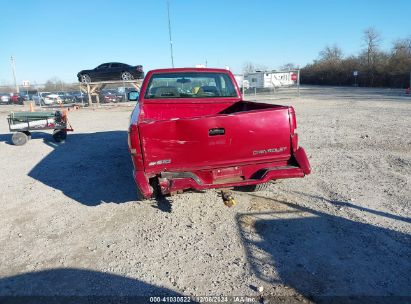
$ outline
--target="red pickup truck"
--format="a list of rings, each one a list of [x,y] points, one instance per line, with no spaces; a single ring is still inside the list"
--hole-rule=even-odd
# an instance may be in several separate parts
[[[156,69],[149,72],[143,82],[140,93],[130,91],[129,100],[139,100],[132,113],[129,130],[129,148],[134,166],[134,177],[140,194],[146,198],[152,197],[157,192],[168,194],[188,189],[195,189],[199,190],[213,188],[240,187],[244,186],[254,188],[271,180],[302,177],[310,173],[310,164],[304,151],[298,144],[296,117],[293,107],[244,101],[234,77],[230,71],[222,69],[196,68]]]

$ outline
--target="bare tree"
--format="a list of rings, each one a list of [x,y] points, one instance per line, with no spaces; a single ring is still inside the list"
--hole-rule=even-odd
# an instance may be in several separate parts
[[[15,88],[13,86],[9,85],[2,85],[4,84],[0,85],[0,92],[5,93],[10,93],[14,92]]]
[[[44,90],[47,91],[61,91],[65,90],[66,85],[63,81],[56,77],[50,78],[52,79],[47,80],[44,86]]]
[[[341,61],[343,57],[343,53],[340,47],[339,47],[335,44],[332,46],[326,46],[320,53],[320,61],[331,62],[337,62]]]
[[[366,72],[368,75],[369,81],[368,85],[373,86],[376,72],[376,68],[378,57],[380,53],[379,49],[379,45],[381,41],[381,35],[375,28],[371,27],[364,30],[363,36],[363,40],[365,48],[364,48],[362,57],[365,59]]]
[[[246,62],[243,66],[243,72],[244,74],[251,73],[255,72],[256,69],[254,64],[251,62]]]
[[[376,60],[377,54],[379,50],[379,45],[381,41],[381,35],[375,28],[371,27],[364,30],[363,39],[365,46],[366,61],[368,66],[371,67],[374,65]]]
[[[411,35],[409,38],[396,40],[393,44],[393,46],[387,70],[387,74],[389,75],[389,79],[394,79],[399,84],[403,87],[408,87],[410,82],[409,78],[411,69]],[[398,75],[402,75],[399,78]]]
[[[298,69],[298,65],[297,65],[293,63],[287,63],[279,67],[279,69],[284,71],[287,70],[294,70]]]
[[[410,56],[411,54],[411,36],[405,39],[399,39],[395,41],[393,46],[392,53],[395,56]]]

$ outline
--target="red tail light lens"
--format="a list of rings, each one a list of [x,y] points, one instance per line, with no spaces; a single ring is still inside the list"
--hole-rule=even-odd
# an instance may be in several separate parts
[[[290,122],[290,126],[292,134],[294,134],[295,129],[297,129],[297,123],[296,118],[295,111],[293,107],[291,107],[289,108]]]
[[[292,148],[294,152],[298,149],[298,134],[295,133],[295,129],[297,128],[297,125],[295,111],[293,107],[290,107],[289,110],[290,127],[291,137],[291,142]]]
[[[136,147],[138,144],[138,138],[137,127],[136,125],[132,125],[129,127],[128,138],[128,145],[130,149],[134,149],[133,153],[134,151],[135,153]]]
[[[144,166],[143,165],[141,152],[138,132],[137,125],[133,124],[132,124],[129,129],[128,136],[128,143],[129,149],[131,154],[135,169],[138,170],[143,170]]]

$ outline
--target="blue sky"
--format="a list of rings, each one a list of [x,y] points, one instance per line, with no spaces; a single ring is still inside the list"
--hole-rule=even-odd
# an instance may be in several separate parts
[[[383,40],[381,45],[382,49],[389,49],[393,40],[411,35],[411,1],[321,1],[229,0],[170,0],[170,7],[175,63],[176,67],[191,66],[207,62],[209,67],[223,67],[227,65],[235,72],[241,72],[244,63],[248,61],[271,68],[277,68],[283,64],[291,62],[302,66],[317,58],[319,52],[327,45],[336,44],[342,48],[345,55],[357,54],[362,47],[361,35],[365,28],[373,26],[381,33]],[[118,0],[114,1],[78,0],[0,0],[0,84],[12,83],[10,56],[15,56],[18,83],[24,80],[41,83],[53,77],[69,82],[75,81],[78,70],[92,68],[104,62],[117,61],[132,64],[142,64],[146,70],[171,66],[169,46],[166,0]]]

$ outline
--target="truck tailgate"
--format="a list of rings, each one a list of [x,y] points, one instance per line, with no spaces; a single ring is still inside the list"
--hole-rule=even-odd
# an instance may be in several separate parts
[[[290,128],[288,107],[279,106],[275,108],[230,114],[222,114],[193,118],[176,119],[161,121],[139,123],[139,130],[142,148],[143,159],[145,164],[146,172],[157,172],[167,170],[172,170],[176,171],[197,168],[227,167],[241,164],[271,161],[280,161],[289,160],[291,153]]]

